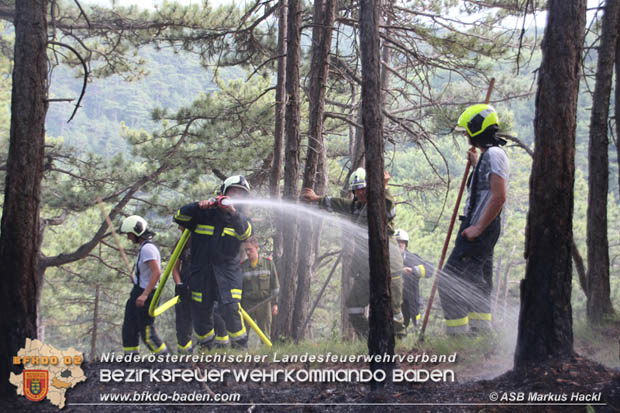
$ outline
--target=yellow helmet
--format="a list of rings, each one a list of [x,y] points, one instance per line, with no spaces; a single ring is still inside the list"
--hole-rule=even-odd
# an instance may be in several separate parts
[[[490,127],[495,125],[497,129],[499,126],[499,121],[497,113],[493,107],[487,104],[477,104],[469,107],[461,114],[457,122],[457,125],[463,128],[468,132],[469,136],[473,138],[483,133]]]
[[[366,172],[364,168],[360,167],[354,171],[351,175],[349,179],[349,186],[352,191],[359,189],[366,188]]]

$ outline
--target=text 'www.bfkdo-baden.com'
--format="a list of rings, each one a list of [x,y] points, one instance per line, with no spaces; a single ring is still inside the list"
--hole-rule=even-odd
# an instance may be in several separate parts
[[[242,399],[239,393],[205,393],[196,391],[184,393],[186,392],[138,391],[133,392],[111,393],[100,393],[99,398],[101,403],[223,403],[238,402]]]

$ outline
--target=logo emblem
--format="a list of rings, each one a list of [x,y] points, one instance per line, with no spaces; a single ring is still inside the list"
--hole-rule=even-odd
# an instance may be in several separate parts
[[[46,370],[23,370],[23,391],[27,399],[36,402],[43,400],[47,395],[49,387],[49,372]]]

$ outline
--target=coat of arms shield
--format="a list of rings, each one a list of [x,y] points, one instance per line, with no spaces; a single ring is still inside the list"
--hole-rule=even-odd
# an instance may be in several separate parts
[[[23,389],[25,397],[30,400],[37,402],[43,400],[47,395],[49,387],[49,372],[46,370],[23,370]]]

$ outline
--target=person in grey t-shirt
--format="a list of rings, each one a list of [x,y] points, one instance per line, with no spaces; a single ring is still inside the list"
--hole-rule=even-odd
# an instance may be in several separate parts
[[[478,160],[475,149],[470,149],[467,154],[470,162],[475,166],[468,183],[469,195],[466,202],[460,228],[456,236],[455,246],[445,266],[445,271],[439,279],[439,292],[446,322],[446,329],[449,334],[459,334],[487,330],[492,327],[490,296],[492,288],[493,250],[500,234],[500,214],[506,199],[509,164],[506,154],[499,146],[507,142],[496,136],[499,125],[498,117],[494,108],[486,104],[479,104],[468,107],[461,115],[458,121],[459,126],[465,128],[471,144],[482,152]]]
[[[134,270],[133,278],[133,288],[126,304],[122,332],[123,349],[125,353],[139,353],[139,338],[141,337],[151,352],[158,354],[167,354],[167,347],[158,335],[154,326],[154,318],[149,315],[148,310],[161,274],[161,259],[159,250],[151,240],[155,234],[148,228],[147,221],[135,214],[124,219],[119,232],[126,233],[128,238],[140,247]]]

